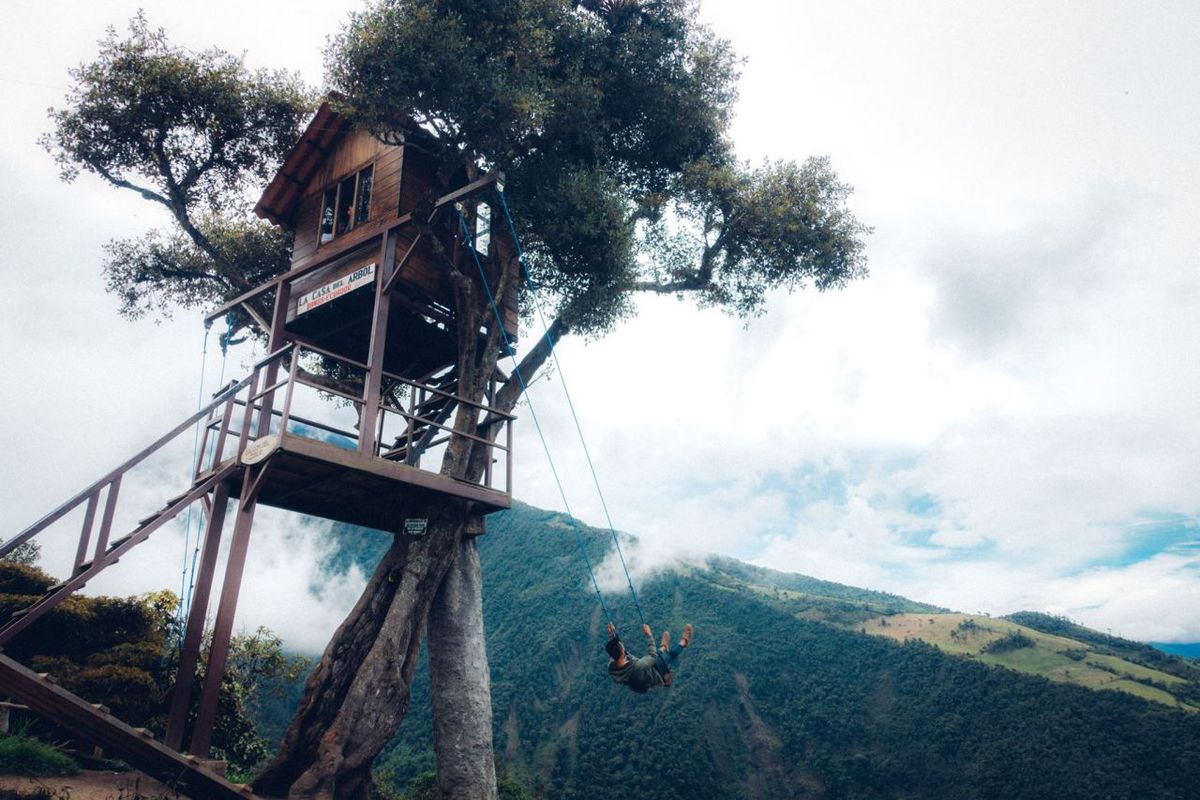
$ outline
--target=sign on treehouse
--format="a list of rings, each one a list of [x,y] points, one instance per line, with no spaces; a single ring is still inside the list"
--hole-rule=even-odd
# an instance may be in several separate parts
[[[357,269],[351,273],[304,294],[298,300],[296,314],[298,316],[332,301],[357,289],[372,283],[375,278],[376,264],[372,263]]]

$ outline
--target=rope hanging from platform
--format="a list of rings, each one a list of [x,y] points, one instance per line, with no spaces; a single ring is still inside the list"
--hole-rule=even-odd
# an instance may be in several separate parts
[[[164,661],[172,646],[181,647],[187,618],[191,612],[192,596],[194,592],[196,565],[200,555],[204,517],[203,510],[197,512],[197,527],[194,548],[191,541],[193,504],[188,506],[184,529],[185,536],[182,562],[180,591],[176,610],[174,630],[168,635],[163,654]],[[203,343],[197,405],[198,410],[203,407],[208,346],[211,323],[206,323]],[[222,386],[226,366],[228,349],[232,332],[233,316],[231,312],[226,315],[227,331],[219,340],[222,357],[218,386]],[[198,458],[200,432],[207,420],[201,419],[196,424],[190,468],[194,470]],[[189,565],[189,549],[192,553]]]
[[[474,239],[460,210],[458,210],[459,221],[489,300],[507,352],[513,361],[515,375],[529,404],[530,412],[566,511],[576,536],[576,540],[588,571],[591,581],[607,620],[617,626],[605,602],[584,543],[581,529],[571,509],[543,432],[527,392],[528,387],[515,355],[515,349],[508,338],[499,309],[474,245]],[[560,379],[612,537],[641,623],[645,625],[645,618],[624,557],[592,459],[555,350],[555,343],[545,319],[536,290],[525,266],[523,253],[502,190],[497,190],[521,269],[533,297],[545,335],[550,344],[550,352]]]

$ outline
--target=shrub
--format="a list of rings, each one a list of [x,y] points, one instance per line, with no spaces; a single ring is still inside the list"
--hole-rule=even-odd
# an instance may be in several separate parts
[[[999,654],[1033,646],[1035,642],[1024,634],[1017,632],[1013,632],[990,642],[982,648],[982,652],[992,654]]]
[[[7,773],[35,777],[65,776],[77,774],[80,770],[75,761],[51,746],[28,736],[16,735],[0,737],[0,773]]]

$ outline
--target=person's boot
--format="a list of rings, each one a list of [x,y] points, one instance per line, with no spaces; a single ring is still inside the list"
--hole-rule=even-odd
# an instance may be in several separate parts
[[[665,630],[662,635],[660,645],[662,650],[665,651],[669,650],[670,640],[670,634],[669,630]]]
[[[680,641],[680,646],[687,648],[692,638],[694,629],[692,624],[689,623],[684,626]]]

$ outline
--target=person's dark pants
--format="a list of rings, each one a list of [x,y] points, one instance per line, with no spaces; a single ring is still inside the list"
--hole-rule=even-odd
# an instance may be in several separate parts
[[[684,648],[678,643],[673,643],[667,651],[660,649],[656,650],[656,668],[660,675],[665,676],[673,670]]]

